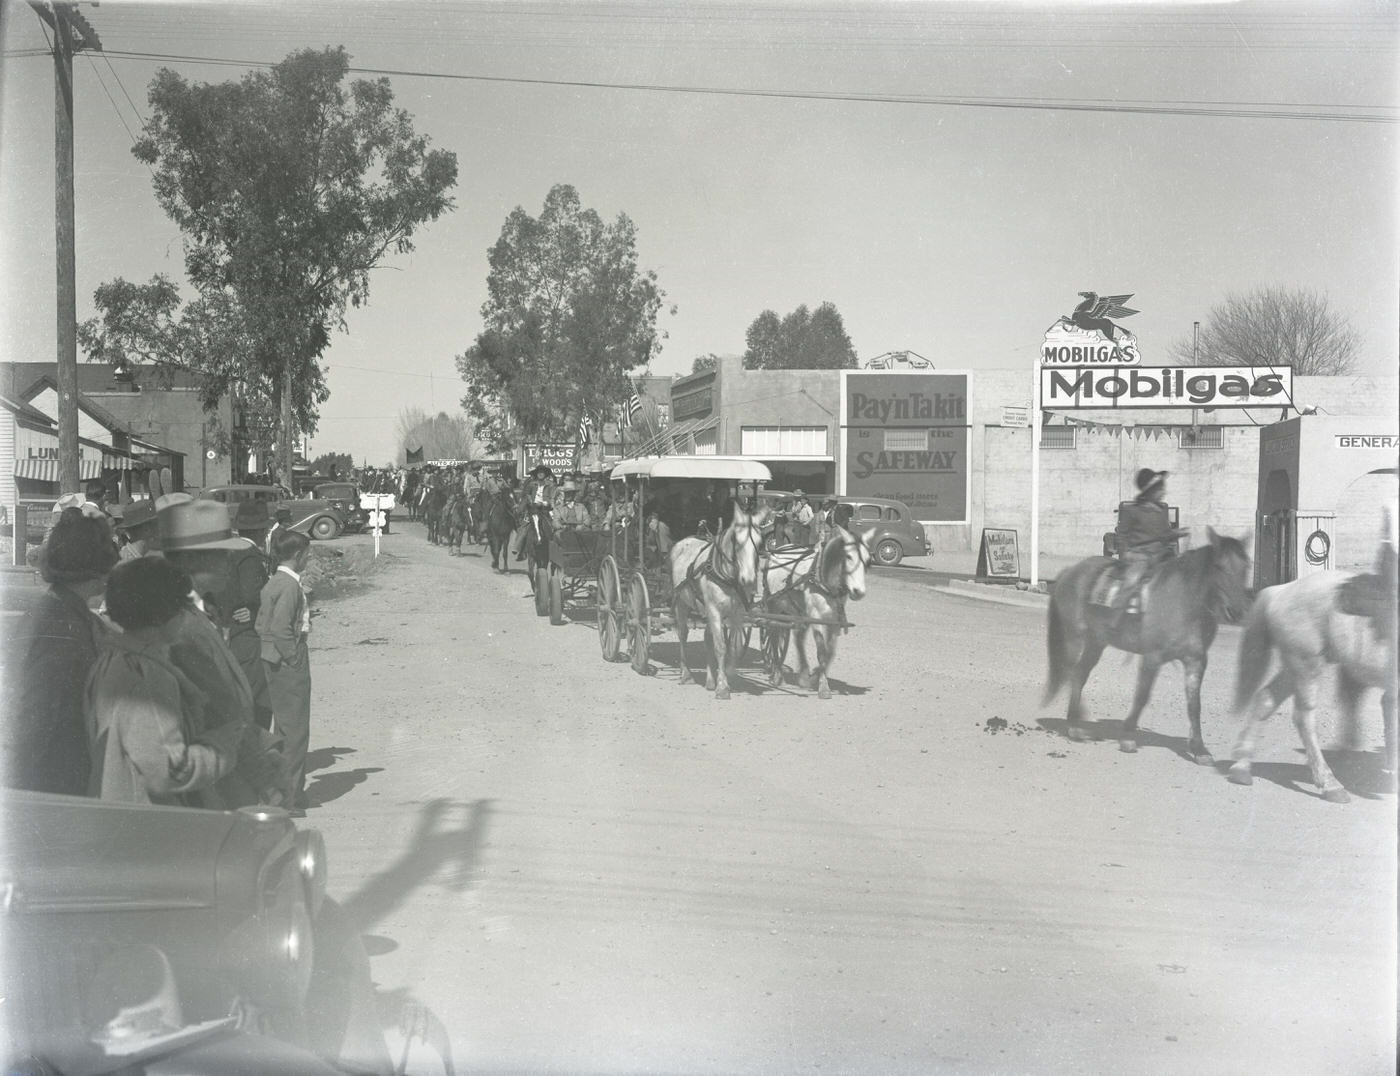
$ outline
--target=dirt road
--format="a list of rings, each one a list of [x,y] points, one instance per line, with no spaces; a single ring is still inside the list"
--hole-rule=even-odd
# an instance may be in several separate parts
[[[320,605],[313,632],[315,807],[308,818],[328,839],[332,886],[364,929],[386,1005],[409,997],[427,1005],[448,1025],[458,1070],[500,1073],[1385,1073],[1394,1067],[1395,797],[1381,794],[1375,752],[1330,754],[1354,802],[1334,806],[1317,798],[1286,716],[1266,730],[1253,789],[1181,757],[1187,729],[1179,669],[1163,673],[1136,756],[1119,753],[1112,734],[1131,697],[1132,671],[1118,655],[1104,658],[1085,697],[1107,740],[1075,745],[1061,737],[1062,701],[1041,711],[1044,612],[952,597],[914,584],[901,571],[877,574],[838,656],[829,704],[804,691],[739,684],[728,704],[677,680],[674,633],[653,643],[654,678],[602,661],[591,623],[552,627],[535,616],[524,575],[493,576],[483,557],[451,558],[406,522],[388,537],[371,586]],[[1236,733],[1226,702],[1239,632],[1224,629],[1205,682],[1205,741],[1223,761]],[[1378,707],[1369,700],[1365,747],[1379,743]]]

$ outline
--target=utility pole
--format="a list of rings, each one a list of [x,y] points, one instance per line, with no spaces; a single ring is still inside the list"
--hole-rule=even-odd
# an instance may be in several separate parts
[[[101,42],[75,3],[30,0],[30,5],[53,32],[53,53],[55,69],[55,189],[57,376],[60,478],[61,492],[76,492],[80,489],[76,315],[75,232],[72,54],[85,48],[101,51]]]

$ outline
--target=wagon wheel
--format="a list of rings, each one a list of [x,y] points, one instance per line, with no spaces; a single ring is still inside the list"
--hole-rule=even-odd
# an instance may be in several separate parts
[[[639,573],[633,577],[628,594],[628,628],[631,663],[634,670],[643,675],[650,673],[648,656],[651,632],[649,595],[644,577]]]
[[[565,622],[563,614],[563,572],[557,564],[550,564],[547,583],[549,617],[552,625],[561,625]]]
[[[770,686],[781,686],[784,676],[784,664],[790,641],[790,631],[776,628],[761,628],[760,633],[760,647],[763,653],[764,666],[768,674]]]
[[[601,650],[605,661],[618,661],[621,649],[621,629],[620,618],[622,614],[618,571],[615,560],[610,556],[605,556],[599,568],[597,590],[597,620]]]
[[[549,614],[549,595],[548,574],[546,566],[542,565],[536,566],[532,564],[530,568],[531,578],[534,595],[535,610],[538,616],[545,616]]]

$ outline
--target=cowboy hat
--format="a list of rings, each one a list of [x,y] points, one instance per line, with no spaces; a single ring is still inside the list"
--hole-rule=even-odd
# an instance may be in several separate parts
[[[566,479],[562,485],[562,492],[578,492],[578,485],[571,479]]]
[[[154,502],[148,499],[132,502],[122,506],[122,514],[116,525],[117,529],[129,532],[156,522],[157,514]]]
[[[531,477],[537,477],[544,476],[553,477],[553,470],[547,465],[543,464],[539,464],[532,470],[529,473]]]
[[[1136,473],[1135,484],[1140,492],[1145,492],[1154,486],[1163,482],[1168,475],[1168,471],[1155,471],[1149,468],[1143,468]]]
[[[153,545],[162,552],[169,552],[194,549],[217,549],[240,550],[248,547],[247,541],[234,536],[227,506],[217,501],[193,499],[187,502],[175,504],[157,511],[159,533]]]
[[[802,489],[796,487],[793,491],[794,498],[805,498],[805,495]]]
[[[158,512],[166,508],[179,504],[188,503],[194,500],[193,496],[189,494],[181,492],[159,495],[155,500],[155,507]]]
[[[270,515],[265,500],[246,500],[238,503],[236,511],[232,514],[232,526],[237,530],[255,530],[267,527],[270,522]]]

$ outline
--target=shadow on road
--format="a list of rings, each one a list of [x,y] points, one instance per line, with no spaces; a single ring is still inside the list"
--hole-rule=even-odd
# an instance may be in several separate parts
[[[1188,750],[1188,736],[1168,736],[1139,725],[1134,737],[1139,750],[1147,748],[1165,748],[1186,761],[1194,763],[1194,759]],[[1082,722],[1081,727],[1090,741],[1117,741],[1122,731],[1123,721],[1116,719],[1101,719]],[[1043,729],[1062,739],[1067,739],[1068,721],[1064,718],[1039,718],[1036,723]]]
[[[1384,751],[1338,750],[1324,750],[1324,756],[1333,773],[1349,793],[1364,799],[1380,799],[1396,790],[1384,767]],[[1256,780],[1267,780],[1285,789],[1319,799],[1322,795],[1313,782],[1311,771],[1305,760],[1293,763],[1252,762],[1251,773]],[[1223,775],[1229,772],[1229,762],[1219,762],[1215,768]]]
[[[371,878],[342,904],[359,932],[364,933],[401,905],[410,893],[445,871],[444,883],[457,892],[469,888],[484,843],[492,809],[493,800],[481,800],[465,803],[436,798],[423,806],[409,847],[397,860]]]

